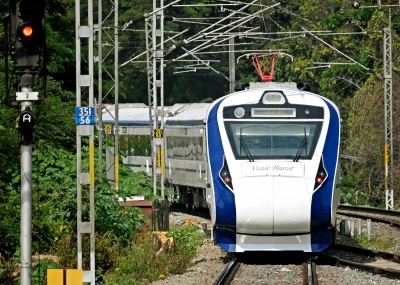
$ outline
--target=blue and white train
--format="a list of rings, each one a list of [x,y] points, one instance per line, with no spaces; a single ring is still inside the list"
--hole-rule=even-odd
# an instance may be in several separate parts
[[[327,98],[309,92],[306,84],[263,82],[244,87],[239,91],[223,97],[213,102],[207,111],[206,124],[207,154],[209,171],[205,197],[210,209],[216,244],[228,252],[263,251],[288,251],[321,252],[332,244],[336,231],[336,211],[340,201],[339,153],[340,141],[340,115],[337,106]]]

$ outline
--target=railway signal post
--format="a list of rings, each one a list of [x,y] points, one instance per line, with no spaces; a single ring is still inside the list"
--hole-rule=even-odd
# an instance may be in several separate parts
[[[21,285],[26,285],[31,284],[32,248],[32,165],[33,132],[35,122],[32,108],[34,99],[30,98],[30,94],[39,92],[32,92],[32,87],[23,87],[21,92],[17,92],[17,100],[21,98],[24,100],[20,102],[21,112],[17,121],[17,128],[21,135],[20,146],[21,144],[21,215],[21,230],[20,239],[21,247],[20,256],[21,278]],[[33,84],[33,77],[31,77],[29,81]],[[25,96],[32,100],[27,100],[24,96]]]
[[[32,163],[33,135],[35,120],[33,109],[33,105],[44,103],[39,98],[39,92],[34,90],[34,77],[41,72],[41,60],[45,43],[45,30],[44,21],[45,17],[44,0],[33,1],[27,0],[10,0],[9,3],[10,12],[9,17],[9,37],[6,37],[7,41],[7,45],[11,43],[11,53],[14,64],[14,68],[13,72],[19,80],[17,83],[17,91],[12,101],[8,102],[8,90],[6,87],[6,93],[7,103],[20,108],[21,112],[16,121],[16,127],[20,134],[21,156],[21,204],[20,225],[21,229],[20,240],[21,249],[20,254],[20,266],[21,270],[20,279],[20,285],[30,285],[32,276],[31,268],[32,266]]]

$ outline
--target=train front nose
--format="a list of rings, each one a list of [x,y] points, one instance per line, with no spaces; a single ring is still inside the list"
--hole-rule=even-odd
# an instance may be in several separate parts
[[[266,235],[273,234],[289,234],[310,233],[310,227],[311,199],[312,192],[309,191],[311,182],[307,181],[304,177],[271,177],[254,177],[243,179],[235,179],[236,222],[237,232],[249,234],[262,234]],[[250,188],[249,185],[257,185]]]

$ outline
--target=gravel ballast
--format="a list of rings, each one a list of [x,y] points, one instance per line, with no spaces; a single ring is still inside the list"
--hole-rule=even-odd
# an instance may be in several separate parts
[[[188,268],[184,274],[178,275],[169,275],[164,279],[151,283],[156,285],[173,284],[199,284],[210,285],[215,282],[233,256],[212,243],[209,238],[205,238],[197,256],[192,262],[193,264]],[[292,264],[282,264],[260,265],[242,264],[231,284],[237,285],[241,284],[302,284],[302,273],[300,265]],[[378,274],[359,270],[344,266],[326,265],[317,265],[317,270],[319,285],[337,285],[335,284],[350,285],[366,284],[385,285],[400,284],[400,280],[387,278]],[[187,219],[192,218],[201,229],[202,223],[206,223],[209,230],[211,221],[201,218],[181,213],[171,213],[169,222],[178,225],[183,225]],[[372,228],[376,228],[381,236],[389,236],[398,239],[399,231],[387,225],[378,223],[374,223]],[[397,243],[392,250],[387,250],[388,252],[397,253],[399,249]]]

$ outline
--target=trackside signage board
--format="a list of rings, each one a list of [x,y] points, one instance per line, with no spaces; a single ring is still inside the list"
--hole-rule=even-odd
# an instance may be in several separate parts
[[[242,170],[243,176],[284,176],[299,177],[304,176],[304,167],[303,163],[295,162],[272,162],[246,162],[242,163]]]

